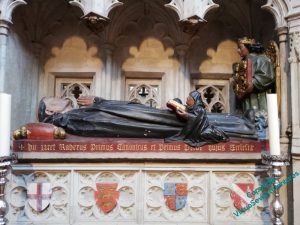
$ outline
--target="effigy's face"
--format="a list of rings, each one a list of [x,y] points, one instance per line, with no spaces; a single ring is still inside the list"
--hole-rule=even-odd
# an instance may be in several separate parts
[[[238,48],[237,50],[238,54],[242,57],[240,58],[245,58],[249,53],[249,52],[245,45],[240,43],[239,45],[238,43]]]
[[[188,96],[186,102],[187,106],[193,106],[195,104],[195,100],[190,96]]]
[[[44,100],[46,107],[45,113],[48,115],[52,115],[56,113],[63,113],[68,111],[72,109],[72,104],[70,100],[68,99],[64,99],[56,97],[47,97],[49,98],[45,98]]]

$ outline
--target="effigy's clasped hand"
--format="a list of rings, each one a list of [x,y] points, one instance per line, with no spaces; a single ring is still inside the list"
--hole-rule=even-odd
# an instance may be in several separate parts
[[[77,101],[78,105],[83,106],[89,106],[93,104],[94,102],[95,97],[93,96],[82,96],[78,97]]]
[[[181,118],[188,119],[188,113],[179,108],[178,109],[177,107],[176,112]]]

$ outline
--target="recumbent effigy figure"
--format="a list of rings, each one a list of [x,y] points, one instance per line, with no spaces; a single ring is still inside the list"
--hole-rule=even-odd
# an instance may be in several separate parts
[[[124,101],[106,100],[98,97],[82,96],[78,98],[77,103],[82,108],[74,108],[71,101],[65,98],[45,97],[40,101],[38,111],[38,118],[40,122],[49,123],[65,129],[67,133],[88,137],[104,137],[127,138],[158,138],[165,139],[166,142],[177,141],[183,141],[187,144],[194,147],[228,141],[230,137],[235,137],[251,139],[257,139],[257,134],[254,123],[245,118],[228,114],[210,113],[206,113],[201,97],[201,94],[197,91],[192,91],[188,96],[185,107],[176,107],[172,110],[168,109],[160,109],[152,108],[142,104]]]

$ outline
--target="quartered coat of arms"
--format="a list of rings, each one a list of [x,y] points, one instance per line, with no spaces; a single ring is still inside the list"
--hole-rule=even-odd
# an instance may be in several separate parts
[[[187,200],[187,192],[188,194],[187,187],[187,183],[164,183],[164,197],[166,205],[172,210],[176,211],[181,209],[185,207]]]
[[[30,183],[27,188],[27,196],[29,205],[36,211],[39,212],[41,212],[47,208],[50,203],[50,201],[52,193],[51,184],[49,183],[43,183],[37,182],[39,183]]]
[[[106,214],[110,212],[116,207],[118,199],[119,199],[119,193],[117,189],[118,185],[117,183],[97,183],[96,185],[97,191],[94,192],[94,196],[96,201],[96,203],[99,209]]]

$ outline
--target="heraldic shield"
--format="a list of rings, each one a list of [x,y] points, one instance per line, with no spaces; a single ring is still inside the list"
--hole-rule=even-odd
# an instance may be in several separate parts
[[[50,183],[30,183],[27,188],[27,196],[29,205],[35,210],[35,211],[40,212],[46,209],[50,203],[50,202],[52,191]]]
[[[252,192],[254,189],[254,183],[233,183],[232,186],[232,190],[230,195],[233,202],[233,204],[235,207],[235,208],[239,210],[247,205],[248,205],[251,200],[255,199],[255,196],[252,196],[252,198],[249,198],[247,195],[248,192]]]
[[[164,183],[164,197],[166,205],[172,210],[176,211],[181,209],[185,207],[187,200],[187,192],[188,194],[187,187],[187,183]]]
[[[117,190],[118,183],[97,183],[96,185],[97,191],[95,191],[94,195],[98,208],[100,209],[106,214],[110,212],[116,207],[118,199],[119,199],[119,193]]]

